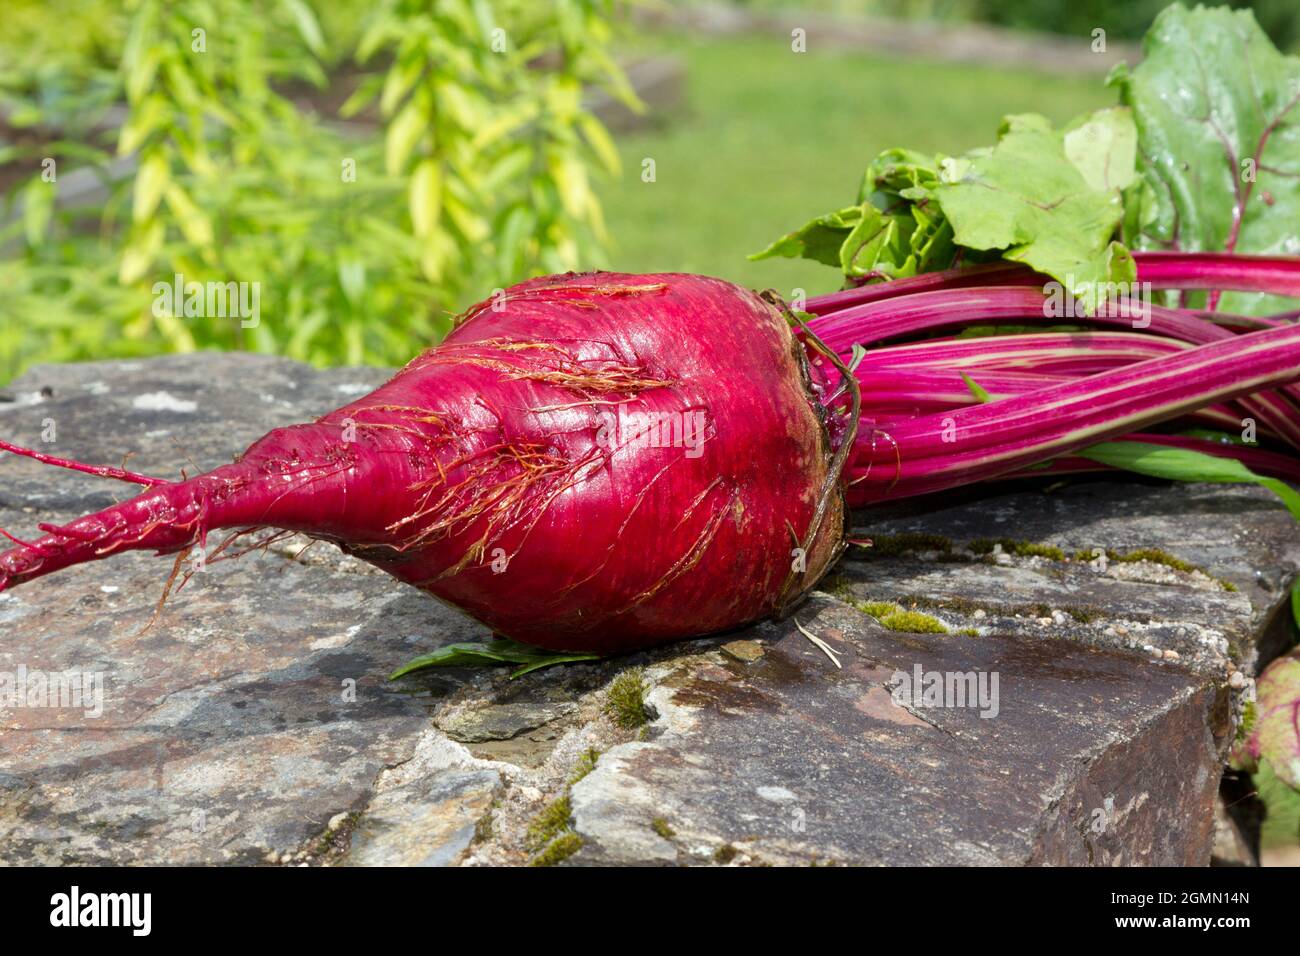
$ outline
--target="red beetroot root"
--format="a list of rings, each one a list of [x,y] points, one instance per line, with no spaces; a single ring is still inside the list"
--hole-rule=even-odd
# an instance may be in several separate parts
[[[809,388],[802,350],[780,310],[748,292],[714,278],[674,274],[640,276],[607,273],[537,278],[469,311],[444,343],[421,354],[379,390],[312,423],[273,430],[232,463],[186,481],[157,484],[129,501],[77,520],[0,556],[0,589],[70,566],[136,548],[176,553],[218,529],[280,528],[335,542],[346,551],[452,604],[510,638],[553,649],[611,652],[727,629],[774,614],[814,584],[843,548],[843,491],[822,407]],[[637,437],[644,413],[664,413],[654,429]]]

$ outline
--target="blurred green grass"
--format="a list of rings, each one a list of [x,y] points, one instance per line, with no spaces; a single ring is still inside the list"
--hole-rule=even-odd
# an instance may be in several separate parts
[[[1037,111],[1057,122],[1116,101],[1099,76],[1052,75],[1023,70],[897,59],[846,50],[792,53],[787,36],[700,37],[678,35],[645,37],[624,53],[671,53],[683,58],[687,72],[686,107],[654,127],[617,135],[623,166],[620,178],[600,184],[611,241],[610,267],[624,272],[685,271],[715,275],[753,288],[804,288],[810,295],[836,286],[836,271],[813,263],[785,260],[751,263],[744,258],[814,215],[852,203],[865,164],[880,150],[901,145],[928,151],[956,152],[993,142],[1002,115]],[[643,159],[655,160],[656,182],[641,180]]]

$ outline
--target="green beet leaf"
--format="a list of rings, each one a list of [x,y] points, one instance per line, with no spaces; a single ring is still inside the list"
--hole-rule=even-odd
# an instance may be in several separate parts
[[[468,667],[507,664],[523,665],[511,673],[511,678],[517,678],[536,670],[558,664],[596,660],[600,654],[553,652],[503,638],[496,638],[488,642],[467,642],[448,644],[426,655],[413,659],[389,676],[390,681],[424,669],[434,667]]]
[[[1113,239],[1124,213],[1120,191],[1132,176],[1121,160],[1134,154],[1117,147],[1127,118],[1107,110],[1107,117],[1081,120],[1068,132],[1075,159],[1066,154],[1065,136],[1053,130],[1046,119],[1033,113],[1006,117],[996,146],[991,150],[979,150],[940,165],[940,185],[933,191],[952,227],[956,244],[979,250],[1002,250],[1004,256],[1056,278],[1092,312],[1107,283],[1128,283],[1136,279],[1132,259]]]
[[[1096,444],[1078,452],[1079,456],[1116,468],[1168,480],[1215,483],[1251,483],[1267,488],[1277,495],[1296,520],[1300,521],[1300,493],[1282,480],[1257,474],[1235,458],[1224,457],[1191,450],[1137,441],[1121,440]]]
[[[1279,780],[1294,789],[1300,789],[1300,732],[1295,717],[1300,704],[1300,648],[1273,661],[1257,680],[1252,719],[1234,745],[1230,757],[1233,766],[1253,773],[1257,772],[1261,764],[1266,763]]]
[[[839,267],[848,283],[903,277],[1002,257],[1025,263],[1059,280],[1091,312],[1104,290],[1100,284],[1133,282],[1135,269],[1126,248],[1114,241],[1124,215],[1123,192],[1134,187],[1137,136],[1129,109],[1115,107],[1082,116],[1058,132],[1041,116],[1026,114],[1005,118],[996,146],[977,149],[956,157],[932,157],[906,149],[886,149],[869,164],[859,189],[857,205],[819,216],[750,258],[801,257]]]
[[[1300,254],[1296,225],[1300,220],[1300,58],[1280,54],[1249,11],[1172,5],[1159,14],[1143,42],[1144,60],[1132,70],[1120,66],[1109,81],[1119,88],[1122,102],[1132,109],[1138,133],[1140,184],[1126,193],[1125,241],[1134,248],[1288,255]],[[1228,292],[1208,304],[1227,313],[1261,315],[1293,308],[1291,300],[1254,293]],[[1188,300],[1195,307],[1206,301],[1204,293]]]

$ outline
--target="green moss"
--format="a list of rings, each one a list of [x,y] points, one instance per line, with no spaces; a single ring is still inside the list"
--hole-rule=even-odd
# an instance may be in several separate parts
[[[1031,557],[1036,556],[1058,561],[1064,561],[1066,556],[1063,550],[1053,545],[1040,544],[1021,539],[999,538],[982,538],[971,541],[968,545],[968,550],[979,555],[988,555],[993,553],[996,546],[1000,545],[1004,553],[1021,557]]]
[[[854,605],[861,612],[879,620],[881,618],[902,610],[898,605],[891,602],[873,601],[871,602],[859,602]]]
[[[570,828],[572,815],[570,798],[567,793],[542,809],[529,824],[527,831],[527,840],[530,847],[535,850],[540,850]]]
[[[568,780],[570,786],[578,782],[594,770],[601,753],[593,748],[589,748],[579,757]]]
[[[1147,561],[1166,566],[1172,569],[1189,573],[1198,572],[1210,576],[1204,569],[1159,548],[1143,548],[1126,553],[1122,553],[1109,549],[1104,552],[1109,560],[1120,563],[1132,563],[1140,561]],[[1096,559],[1101,552],[1094,550],[1080,550],[1073,555],[1076,561],[1091,561]],[[1220,578],[1213,578],[1225,592],[1237,592],[1238,588],[1233,582]]]
[[[576,833],[569,831],[558,836],[529,861],[529,866],[538,867],[547,867],[556,865],[576,853],[583,845],[583,839]]]
[[[327,828],[324,834],[316,840],[315,844],[309,851],[309,856],[322,856],[346,843],[362,816],[362,811],[351,811],[341,824],[332,830]]]
[[[476,844],[485,842],[491,839],[494,834],[494,809],[491,809],[477,822],[471,843]]]
[[[910,607],[915,607],[950,610],[966,615],[972,614],[977,610],[989,611],[990,607],[983,603],[960,597],[955,597],[938,599],[923,595],[908,594],[900,598],[901,603]]]
[[[722,864],[726,864],[730,862],[737,856],[738,852],[736,848],[730,844],[726,844],[717,848],[713,855],[714,861]]]
[[[617,726],[624,729],[633,729],[648,722],[649,716],[645,708],[645,695],[648,689],[642,667],[633,667],[617,675],[606,690],[604,707],[604,711]]]
[[[954,547],[950,538],[935,534],[918,532],[909,532],[900,534],[876,536],[871,537],[872,545],[864,551],[868,557],[892,557],[928,551],[944,554],[950,553]]]
[[[853,606],[863,613],[876,619],[882,626],[895,631],[915,633],[948,633],[948,629],[939,621],[933,617],[913,610],[906,610],[897,603],[882,601],[854,602]]]
[[[1019,556],[1036,556],[1056,561],[1063,561],[1066,557],[1064,552],[1059,546],[1038,544],[1027,542],[1018,542],[1013,553]]]
[[[962,636],[973,637],[979,636],[979,632],[978,629],[971,627],[960,629],[957,633]]]
[[[1052,609],[1047,603],[1037,602],[1026,605],[1018,605],[1007,603],[980,602],[960,597],[938,599],[920,595],[904,595],[899,601],[906,606],[949,610],[969,617],[979,610],[993,617],[1011,617],[1018,616],[1051,617]],[[1105,612],[1100,608],[1089,605],[1070,605],[1061,609],[1081,624],[1091,623],[1103,617]]]
[[[1155,548],[1142,548],[1123,554],[1108,549],[1106,553],[1109,560],[1121,563],[1132,563],[1144,561],[1163,565],[1175,570],[1189,573],[1200,570],[1198,567],[1161,549]]]
[[[664,817],[657,817],[652,820],[651,827],[661,837],[669,840],[675,837],[675,832]]]
[[[1097,620],[1103,613],[1101,609],[1094,606],[1086,605],[1071,605],[1063,608],[1064,612],[1080,624],[1089,624]]]
[[[949,633],[948,629],[942,622],[931,616],[917,611],[899,610],[878,619],[881,625],[891,630],[913,633]]]

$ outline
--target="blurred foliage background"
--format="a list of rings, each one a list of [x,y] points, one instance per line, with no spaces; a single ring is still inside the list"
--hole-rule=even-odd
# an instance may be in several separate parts
[[[527,273],[599,265],[604,226],[589,180],[591,170],[617,171],[618,155],[606,130],[580,105],[584,89],[598,87],[632,105],[634,96],[610,55],[609,0],[403,0],[310,2],[306,0],[8,0],[0,68],[8,221],[0,235],[0,366],[11,374],[28,363],[212,347],[276,352],[319,363],[398,363],[445,332],[456,309]],[[259,282],[261,320],[256,324],[155,308],[154,283],[171,283],[177,273],[187,282]],[[73,202],[55,203],[78,167],[102,181],[99,188],[72,190]]]
[[[668,13],[699,8],[702,2],[587,0],[5,0],[0,58],[0,383],[30,364],[212,348],[249,348],[323,364],[398,364],[448,331],[452,314],[530,274],[600,267],[708,272],[756,287],[824,289],[835,277],[804,261],[748,263],[745,255],[853,190],[866,159],[890,145],[957,151],[990,141],[1002,114],[1035,109],[1057,121],[1114,99],[1097,74],[1036,71],[1014,62],[950,63],[826,43],[792,56],[788,34],[689,29]],[[1138,37],[1165,0],[1019,0],[733,0],[729,9],[745,14],[785,11],[956,24],[978,21],[1068,34],[1082,42],[1099,23],[1114,37]],[[684,74],[683,98],[612,135],[592,109],[596,97],[632,116],[640,108],[623,66],[668,56]],[[184,282],[258,282],[260,322],[185,313],[181,302],[161,304],[154,287]],[[1291,0],[1261,0],[1251,5],[1279,44],[1295,47],[1299,7]]]

